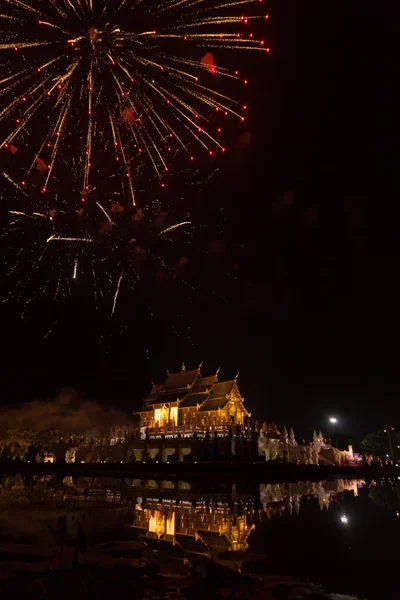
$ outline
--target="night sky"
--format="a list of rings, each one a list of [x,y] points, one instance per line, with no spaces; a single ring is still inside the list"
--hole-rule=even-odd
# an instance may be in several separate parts
[[[26,325],[2,309],[1,403],[5,404],[53,396],[60,387],[73,386],[90,398],[134,411],[152,380],[161,380],[167,368],[178,371],[183,358],[189,369],[204,361],[204,374],[221,367],[221,377],[230,378],[240,371],[239,386],[253,415],[293,426],[300,436],[326,425],[328,415],[336,415],[344,433],[357,436],[368,430],[399,422],[400,412],[398,371],[399,297],[397,280],[399,259],[398,160],[399,121],[398,62],[399,8],[386,1],[351,0],[334,2],[274,0],[268,3],[271,55],[250,61],[248,108],[249,118],[238,136],[251,131],[251,144],[239,144],[227,152],[218,172],[191,207],[215,244],[204,262],[213,295],[199,294],[199,304],[179,299],[184,317],[179,335],[172,334],[165,314],[165,322],[129,320],[129,306],[121,306],[127,331],[82,312],[78,302],[71,306],[55,334],[45,339],[36,332],[46,320],[47,305],[38,306],[36,326]],[[165,300],[173,318],[174,298]]]

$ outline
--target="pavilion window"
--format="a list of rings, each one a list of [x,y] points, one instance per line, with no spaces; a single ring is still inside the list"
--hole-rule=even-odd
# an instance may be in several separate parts
[[[177,425],[178,423],[178,407],[173,407],[171,408],[170,409],[170,421],[172,425]]]
[[[155,409],[154,412],[154,422],[160,426],[162,425],[162,409]]]

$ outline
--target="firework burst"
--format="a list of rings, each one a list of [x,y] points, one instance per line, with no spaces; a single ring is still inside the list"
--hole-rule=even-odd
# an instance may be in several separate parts
[[[0,199],[7,217],[3,225],[5,264],[9,285],[5,300],[16,298],[24,319],[45,296],[48,309],[53,298],[54,314],[49,320],[60,320],[60,309],[75,293],[82,303],[90,301],[105,318],[117,318],[123,295],[131,297],[130,311],[153,313],[154,300],[163,310],[166,287],[174,290],[169,297],[193,297],[194,288],[186,274],[194,231],[190,209],[174,206],[170,199],[156,199],[173,187],[172,173],[191,186],[190,191],[179,191],[179,196],[192,197],[203,176],[204,156],[209,170],[209,158],[225,152],[224,122],[244,122],[247,107],[237,97],[247,83],[240,70],[221,65],[232,64],[226,53],[247,51],[268,52],[269,48],[257,31],[259,21],[265,20],[260,0],[2,0],[0,14],[0,156],[5,192]]]
[[[251,27],[259,17],[260,0],[25,0],[3,0],[0,15],[0,52],[2,67],[0,86],[0,146],[20,156],[21,176],[18,184],[25,186],[36,177],[42,193],[69,189],[86,201],[106,170],[114,172],[127,190],[131,202],[135,205],[134,163],[143,162],[151,166],[163,187],[171,164],[171,154],[181,151],[181,160],[193,161],[196,147],[210,155],[224,151],[225,147],[211,113],[219,113],[222,118],[231,116],[244,121],[245,106],[231,97],[232,84],[246,84],[239,71],[220,66],[212,52],[235,51],[268,51],[262,39],[256,39]]]
[[[39,310],[46,308],[45,324],[64,321],[68,306],[78,305],[83,314],[96,313],[101,321],[115,320],[119,328],[125,322],[136,322],[156,315],[158,319],[178,297],[185,303],[191,303],[198,293],[191,280],[192,257],[198,257],[206,248],[201,226],[194,227],[190,213],[176,210],[167,200],[163,191],[161,200],[155,193],[152,201],[143,209],[124,204],[122,194],[114,193],[111,198],[95,202],[91,211],[78,208],[73,212],[64,210],[64,206],[49,209],[45,202],[30,209],[31,198],[26,188],[21,188],[7,175],[3,184],[8,186],[5,196],[0,196],[0,202],[12,197],[19,210],[7,210],[2,234],[4,242],[3,257],[7,284],[3,289],[4,294],[3,303],[10,306],[16,306],[21,318],[28,323],[35,321]],[[201,185],[191,182],[186,193],[193,201],[195,194],[201,192]],[[182,204],[186,204],[185,198],[181,197]]]

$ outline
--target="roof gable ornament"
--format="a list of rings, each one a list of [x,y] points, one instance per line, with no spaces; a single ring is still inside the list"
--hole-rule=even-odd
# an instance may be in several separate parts
[[[240,373],[239,371],[235,377],[235,382],[238,380]]]

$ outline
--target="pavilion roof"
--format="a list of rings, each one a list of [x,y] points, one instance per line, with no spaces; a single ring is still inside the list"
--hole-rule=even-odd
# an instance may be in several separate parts
[[[199,409],[199,412],[215,411],[216,410],[221,409],[228,403],[229,399],[225,397],[226,398],[211,398],[205,401]]]
[[[232,380],[224,382],[219,382],[212,386],[210,397],[211,398],[221,398],[225,397],[231,393],[233,388],[236,383],[236,380]]]
[[[212,548],[220,552],[230,550],[228,549],[232,546],[228,540],[225,535],[221,535],[217,532],[206,530],[200,530],[199,528],[198,533],[199,536],[208,548]]]
[[[210,395],[206,392],[202,393],[190,393],[180,402],[179,407],[182,408],[195,407],[193,406],[201,405],[209,396]]]
[[[211,390],[213,386],[218,383],[218,378],[217,374],[206,377],[200,377],[195,380],[192,390],[192,393],[196,394],[199,393],[204,393]]]
[[[151,549],[161,553],[166,553],[172,558],[184,558],[185,556],[184,550],[182,548],[179,544],[174,545],[168,540],[149,537],[147,536],[141,536],[141,540]]]
[[[201,405],[201,412],[216,410],[225,406],[232,391],[237,384],[236,379],[224,382],[218,382],[218,371],[214,374],[206,377],[202,377],[200,371],[200,367],[187,371],[183,364],[182,369],[179,373],[169,374],[163,384],[153,385],[152,390],[145,400],[145,404],[141,412],[148,410],[152,410],[153,406],[159,404],[168,404],[180,401],[179,408],[193,407]]]
[[[208,554],[209,552],[208,548],[200,538],[195,538],[194,536],[181,534],[175,534],[175,538],[179,545],[187,552],[202,554]]]
[[[177,402],[177,400],[181,400],[187,396],[188,392],[187,390],[175,391],[168,393],[157,393],[159,394],[148,398],[147,397],[145,406],[149,406],[150,407],[157,404],[165,404]]]
[[[200,375],[200,368],[189,371],[183,370],[181,372],[173,374],[168,374],[167,378],[164,384],[160,387],[160,391],[164,392],[173,390],[188,389],[192,387],[195,381]]]

